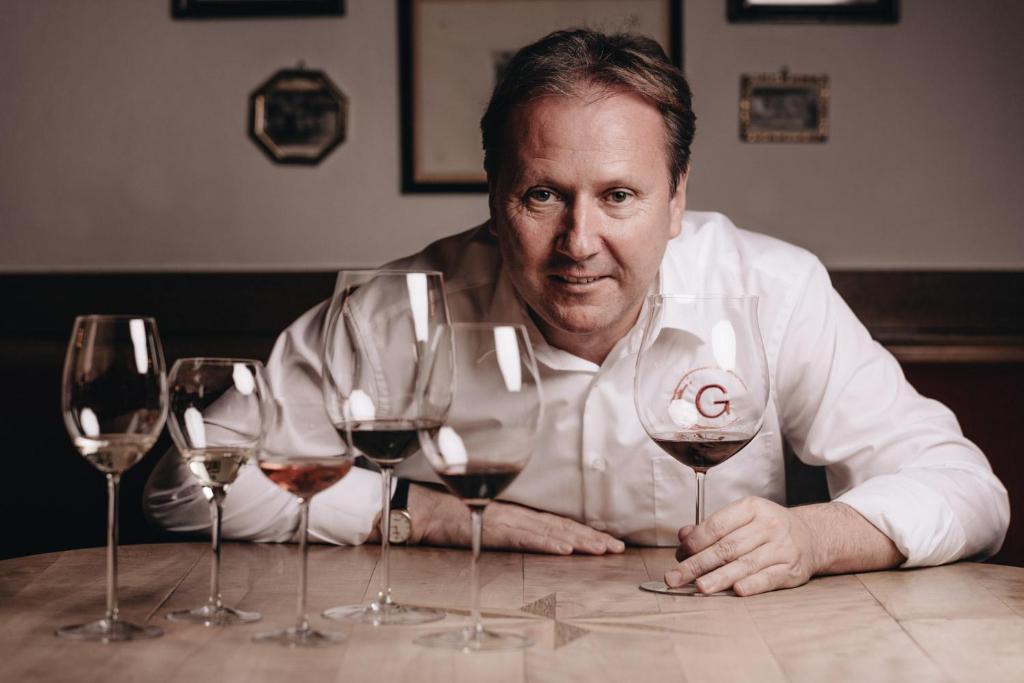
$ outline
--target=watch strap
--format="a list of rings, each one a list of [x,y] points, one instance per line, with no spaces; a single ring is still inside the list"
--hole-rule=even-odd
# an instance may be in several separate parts
[[[390,506],[392,510],[401,509],[407,509],[409,488],[411,483],[410,479],[397,478]]]

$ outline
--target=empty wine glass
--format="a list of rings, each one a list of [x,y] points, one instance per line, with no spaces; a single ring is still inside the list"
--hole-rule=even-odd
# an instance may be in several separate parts
[[[394,467],[420,450],[420,432],[438,430],[444,415],[427,412],[417,393],[425,379],[428,344],[437,337],[438,328],[449,320],[442,275],[436,272],[373,270],[341,270],[326,319],[322,357],[324,401],[332,423],[353,450],[375,463],[382,473],[381,554],[381,573],[379,594],[368,604],[337,606],[324,611],[323,616],[334,619],[353,619],[374,625],[421,624],[445,618],[444,611],[400,604],[392,599],[390,573],[391,514],[390,503]]]
[[[229,487],[257,450],[272,403],[264,368],[260,361],[245,359],[212,358],[183,358],[174,363],[169,374],[170,419],[168,424],[173,440],[191,472],[199,482],[210,505],[211,521],[211,568],[210,593],[206,604],[199,607],[171,612],[166,617],[171,620],[196,622],[208,625],[226,625],[252,622],[261,618],[258,613],[239,610],[222,604],[220,588],[221,525],[223,503]]]
[[[276,404],[272,420],[257,454],[259,468],[271,481],[298,499],[300,514],[298,535],[299,555],[298,609],[295,625],[254,636],[254,642],[271,643],[294,647],[318,647],[332,645],[344,641],[344,635],[319,631],[310,626],[306,612],[307,586],[307,543],[310,504],[313,496],[340,481],[351,469],[354,459],[350,451],[340,442],[325,413],[323,402],[291,402],[283,401]]]
[[[648,314],[636,368],[634,394],[636,411],[646,432],[661,449],[695,472],[697,485],[695,525],[704,522],[704,479],[708,470],[736,454],[754,438],[762,426],[769,393],[768,369],[757,317],[757,296],[726,297],[679,295],[651,295],[648,299]],[[700,594],[694,583],[672,589],[662,581],[647,581],[639,587],[652,592],[688,595]]]
[[[158,627],[130,623],[120,619],[117,590],[118,502],[120,476],[138,462],[155,443],[167,417],[167,384],[163,354],[155,319],[135,316],[85,315],[75,319],[64,365],[62,383],[62,409],[65,424],[77,451],[106,476],[108,492],[107,527],[107,603],[105,617],[92,622],[60,628],[56,633],[60,637],[103,642],[153,638],[163,634]]]
[[[528,648],[532,641],[518,634],[500,633],[485,629],[481,620],[478,564],[481,549],[484,508],[511,483],[526,465],[532,454],[543,413],[543,400],[538,370],[526,329],[520,325],[468,324],[456,323],[446,327],[449,338],[441,334],[435,347],[429,377],[423,388],[424,403],[429,406],[444,406],[451,401],[448,422],[437,431],[424,430],[421,434],[427,459],[446,486],[468,506],[471,518],[472,558],[470,579],[471,625],[461,629],[424,635],[413,642],[425,646],[456,649],[471,652]]]

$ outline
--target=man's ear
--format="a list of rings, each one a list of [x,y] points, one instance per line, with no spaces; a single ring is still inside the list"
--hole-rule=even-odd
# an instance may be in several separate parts
[[[491,235],[496,237],[497,235],[495,227],[496,205],[496,181],[489,173],[487,177],[488,195],[488,207],[490,216],[490,220],[488,222],[488,231]]]
[[[680,174],[677,184],[675,192],[670,200],[670,215],[671,219],[670,230],[670,238],[675,238],[681,233],[683,215],[685,211],[686,201],[686,192],[689,169]]]

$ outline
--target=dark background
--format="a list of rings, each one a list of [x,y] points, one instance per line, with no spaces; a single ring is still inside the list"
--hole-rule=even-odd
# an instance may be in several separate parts
[[[0,498],[0,517],[5,523],[0,539],[0,558],[104,544],[106,491],[102,475],[74,452],[59,411],[62,362],[73,318],[80,313],[136,313],[156,316],[169,366],[176,358],[194,355],[226,355],[266,359],[278,333],[305,310],[330,295],[335,280],[333,272],[302,273],[181,273],[0,275],[0,295],[6,315],[0,316],[0,416],[0,441],[3,445],[5,491]],[[910,381],[924,394],[941,400],[956,411],[965,433],[985,451],[1010,493],[1013,516],[1007,542],[993,561],[1024,566],[1024,526],[1017,521],[1024,512],[1024,468],[1018,455],[1016,428],[1024,417],[1024,305],[1024,272],[927,272],[833,271],[834,284],[877,338],[898,356]],[[156,447],[121,479],[121,541],[126,544],[167,540],[170,536],[150,527],[142,515],[141,496],[146,477],[169,444],[166,430]],[[820,472],[791,473],[790,479],[820,485]]]

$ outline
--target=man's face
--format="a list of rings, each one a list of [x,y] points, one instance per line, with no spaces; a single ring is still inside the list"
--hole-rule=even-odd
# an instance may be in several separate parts
[[[677,191],[671,191],[666,153],[664,124],[658,111],[643,98],[630,93],[584,88],[578,96],[545,96],[517,108],[506,122],[504,146],[497,178],[491,178],[491,223],[513,284],[549,343],[599,363],[636,321],[643,299],[656,275],[668,240],[679,234],[685,203],[685,177],[680,179]]]

